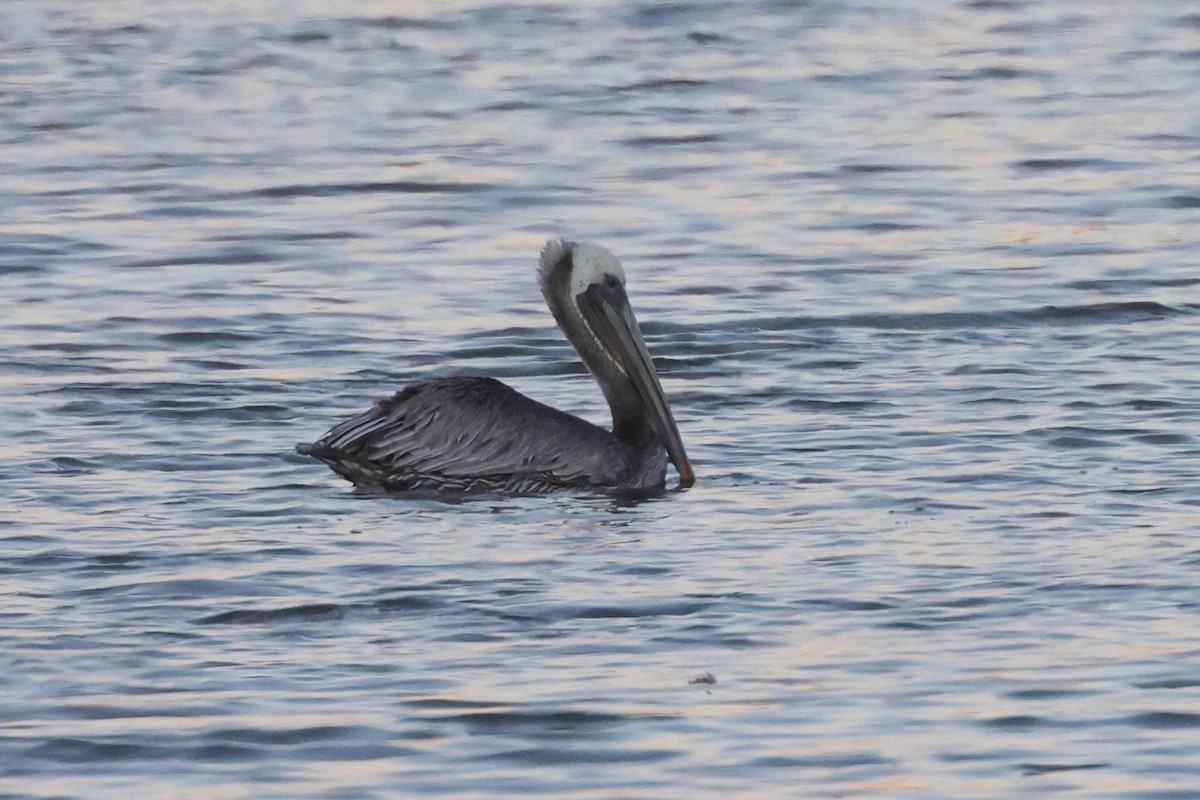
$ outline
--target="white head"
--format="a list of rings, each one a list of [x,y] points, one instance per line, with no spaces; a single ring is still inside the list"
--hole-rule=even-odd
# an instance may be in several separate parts
[[[604,283],[611,275],[624,287],[626,279],[622,266],[614,254],[603,247],[588,243],[575,243],[560,237],[547,242],[541,253],[539,269],[539,282],[545,295],[552,272],[562,268],[564,260],[569,256],[570,274],[567,282],[571,298],[584,293],[590,285]]]

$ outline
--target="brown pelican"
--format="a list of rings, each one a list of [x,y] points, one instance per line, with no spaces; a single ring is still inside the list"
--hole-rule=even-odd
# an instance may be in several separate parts
[[[682,487],[692,486],[695,478],[675,422],[626,295],[624,271],[613,253],[597,245],[552,239],[540,254],[539,283],[553,316],[601,388],[612,412],[612,432],[537,402],[490,378],[460,377],[433,379],[411,385],[362,414],[334,427],[312,445],[296,448],[327,463],[334,471],[361,488],[400,491],[539,493],[571,487],[614,492],[651,492],[663,489],[668,458],[676,466]]]

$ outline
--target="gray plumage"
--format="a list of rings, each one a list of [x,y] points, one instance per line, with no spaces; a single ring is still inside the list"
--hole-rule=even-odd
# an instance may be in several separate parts
[[[555,318],[601,386],[613,414],[613,432],[535,401],[491,378],[461,377],[423,380],[377,403],[372,409],[336,426],[313,444],[296,448],[327,463],[334,471],[362,488],[399,492],[426,491],[459,494],[492,491],[514,494],[531,494],[569,488],[643,492],[662,489],[669,459],[680,471],[681,485],[690,486],[694,479],[676,427],[624,291],[624,274],[614,255],[597,246],[552,239],[543,250],[539,275],[542,290]]]
[[[643,451],[591,423],[535,401],[492,378],[458,377],[419,382],[377,403],[374,408],[333,428],[320,441],[301,451],[326,461],[333,470],[362,488],[401,492],[429,490],[458,493],[493,491],[515,494],[533,494],[567,488],[605,487],[611,489],[646,490],[663,485],[668,457],[660,444]]]

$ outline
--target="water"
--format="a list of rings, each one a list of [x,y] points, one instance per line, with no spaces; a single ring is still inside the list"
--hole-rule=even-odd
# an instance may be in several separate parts
[[[611,3],[79,3],[51,0],[0,9],[0,393],[0,796],[23,797],[385,798],[1200,797],[1199,318],[1196,233],[1200,206],[1200,17],[1180,4],[975,2]],[[604,422],[602,399],[551,322],[533,283],[537,248],[555,233],[600,242],[618,253],[699,478],[695,488],[638,504],[574,495],[460,502],[364,497],[292,448],[421,374],[492,373],[538,399]]]

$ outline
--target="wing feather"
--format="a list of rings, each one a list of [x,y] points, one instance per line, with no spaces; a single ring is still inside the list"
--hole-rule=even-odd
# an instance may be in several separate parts
[[[532,487],[533,491],[560,486],[602,485],[619,482],[628,468],[630,447],[602,428],[532,400],[492,378],[450,378],[417,383],[376,404],[375,408],[336,426],[314,444],[300,450],[323,460],[345,477],[362,486],[390,488],[478,488],[476,484],[492,484],[501,489]]]

